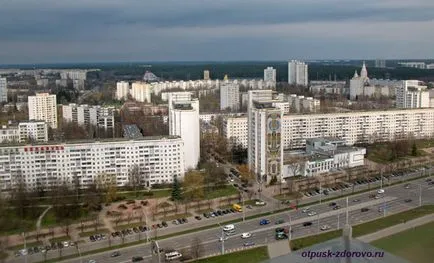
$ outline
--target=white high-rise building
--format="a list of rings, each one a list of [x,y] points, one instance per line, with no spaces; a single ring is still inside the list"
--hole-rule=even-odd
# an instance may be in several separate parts
[[[57,129],[58,124],[57,117],[57,110],[56,95],[51,95],[47,93],[40,93],[35,96],[28,96],[28,100],[29,120],[42,120],[48,123],[49,126],[54,129]]]
[[[203,79],[205,80],[209,80],[210,78],[210,71],[208,70],[204,70],[204,75]]]
[[[5,78],[0,78],[0,102],[7,102],[7,79]]]
[[[131,95],[136,101],[143,102],[151,103],[151,85],[145,82],[133,82],[132,84]]]
[[[117,82],[116,97],[116,99],[120,100],[125,99],[127,98],[129,93],[130,93],[130,86],[129,82],[123,81],[119,82]]]
[[[292,60],[288,62],[288,83],[291,84],[301,85],[308,86],[308,65],[305,63],[300,61],[294,60]]]
[[[89,125],[94,125],[101,128],[108,129],[113,129],[115,124],[114,117],[115,107],[102,107],[98,105],[96,106],[82,105],[72,104],[72,103],[68,105],[62,105],[63,117],[64,121],[77,123],[82,126]]]
[[[276,69],[275,69],[272,67],[266,67],[268,68],[264,69],[264,80],[265,82],[269,81],[276,82]]]
[[[40,186],[47,188],[59,183],[73,184],[77,179],[83,188],[96,182],[101,174],[115,177],[116,186],[121,187],[127,185],[129,181],[129,174],[133,167],[138,167],[141,187],[150,187],[155,184],[171,183],[175,175],[182,179],[184,175],[184,164],[183,143],[180,137],[174,136],[161,136],[159,137],[146,137],[138,139],[111,139],[96,141],[85,141],[56,144],[40,144],[5,146],[0,147],[0,190],[7,190],[13,188],[17,182],[16,178],[22,178],[28,189],[33,190]]]
[[[220,108],[221,110],[225,110],[228,108],[233,111],[238,111],[240,108],[240,99],[239,88],[239,84],[231,83],[222,83],[220,87]]]
[[[403,80],[401,86],[397,88],[396,93],[396,106],[399,108],[426,108],[430,107],[430,99],[429,92],[427,86],[423,85],[424,83],[420,81],[416,80]]]
[[[179,94],[175,92],[168,95],[169,111],[169,134],[172,135],[180,136],[184,143],[185,169],[196,169],[200,156],[200,133],[199,110],[199,99],[191,99],[191,95],[186,95],[184,91]]]
[[[249,169],[254,172],[260,182],[268,182],[274,177],[279,180],[281,179],[283,163],[283,146],[281,143],[282,134],[281,121],[283,114],[282,109],[274,107],[272,104],[280,101],[276,99],[278,94],[270,90],[254,90],[248,92],[249,96],[248,113],[248,157]]]

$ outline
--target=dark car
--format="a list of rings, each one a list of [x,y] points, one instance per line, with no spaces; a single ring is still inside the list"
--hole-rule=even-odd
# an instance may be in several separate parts
[[[256,244],[252,241],[247,241],[249,242],[245,242],[243,245],[246,247],[253,246]]]
[[[361,212],[365,212],[369,211],[369,208],[363,208],[362,207]]]
[[[134,256],[136,257],[132,257],[132,262],[137,262],[142,261],[145,259],[143,257],[139,256]]]
[[[138,227],[141,232],[145,232],[146,231],[144,227],[142,226],[140,226]]]
[[[330,206],[336,206],[338,204],[335,202],[333,202],[328,205]]]
[[[117,236],[116,232],[112,232],[111,235],[113,238]]]
[[[112,253],[111,256],[112,257],[117,257],[121,255],[119,251],[116,251]]]
[[[228,209],[232,212],[230,213],[235,213],[236,211],[232,208]]]
[[[200,220],[203,219],[199,216],[195,216],[196,221],[197,220]]]
[[[412,199],[406,199],[403,201],[407,203],[412,202]]]
[[[260,220],[259,224],[262,225],[266,225],[270,223],[270,220],[266,219],[261,219],[263,220]]]
[[[338,205],[337,205],[333,207],[333,210],[336,210],[342,208]]]
[[[157,224],[157,228],[162,228],[163,226],[161,224]]]
[[[203,215],[205,218],[209,218],[211,216],[207,213],[203,213]]]
[[[140,232],[138,228],[136,227],[134,227],[133,230],[135,233],[139,233]]]
[[[303,225],[305,227],[310,226],[314,223],[310,222],[304,222]]]
[[[162,221],[162,223],[160,223],[164,226],[162,227],[168,227],[168,225],[166,221]]]
[[[218,210],[217,213],[220,217],[222,214],[223,214],[221,210]]]
[[[89,237],[89,238],[91,242],[95,242],[96,240],[94,236],[93,235]]]

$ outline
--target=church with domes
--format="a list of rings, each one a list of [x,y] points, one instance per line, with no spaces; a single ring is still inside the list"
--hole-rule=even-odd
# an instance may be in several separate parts
[[[361,96],[371,96],[375,92],[374,87],[371,87],[369,81],[368,74],[365,62],[363,62],[363,65],[359,76],[356,70],[355,73],[353,77],[350,81],[350,100],[354,100]]]

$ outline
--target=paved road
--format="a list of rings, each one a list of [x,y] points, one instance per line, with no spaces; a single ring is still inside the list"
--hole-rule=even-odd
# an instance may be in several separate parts
[[[244,232],[250,232],[254,235],[248,239],[259,245],[274,241],[274,230],[276,225],[273,223],[279,219],[284,219],[285,223],[281,226],[288,226],[290,216],[292,221],[293,238],[319,233],[319,226],[327,224],[333,229],[341,228],[346,220],[346,209],[332,210],[327,203],[313,206],[310,208],[319,214],[312,217],[308,216],[300,210],[282,213],[268,217],[272,224],[265,226],[259,226],[259,220],[257,219],[235,224],[237,233],[236,235],[229,238],[225,243],[225,248],[230,250],[242,248],[244,240],[240,239],[240,234]],[[420,179],[411,183],[410,189],[406,189],[401,185],[397,185],[386,189],[386,194],[384,198],[376,199],[369,198],[370,193],[371,195],[376,190],[349,198],[348,220],[352,224],[356,224],[368,221],[385,215],[377,210],[380,207],[386,206],[386,214],[399,212],[413,208],[419,205],[419,196],[421,188],[422,190],[422,204],[434,204],[434,189],[425,182],[425,179]],[[192,242],[193,238],[197,237],[202,241],[203,247],[204,255],[218,254],[221,250],[221,245],[217,238],[222,233],[218,228],[214,228],[196,233],[189,234],[159,241],[160,247],[179,249],[188,248]],[[132,256],[140,255],[145,256],[150,259],[150,250],[149,245],[145,244],[135,246],[122,249],[120,251],[122,255],[116,258],[111,258],[109,252],[83,257],[83,263],[93,258],[98,262],[129,262]],[[81,251],[107,246],[108,241],[102,241],[93,243],[80,245]],[[33,262],[42,261],[44,257],[40,254],[28,256],[28,262]],[[67,248],[62,250],[62,255],[74,254],[77,253],[76,248]],[[51,251],[47,254],[47,258],[55,258],[59,256],[57,251]],[[334,201],[343,208],[346,207],[346,199]],[[303,227],[302,222],[310,221],[314,224],[309,227]],[[111,240],[112,245],[122,243],[120,239]],[[17,258],[7,262],[23,262],[23,258]],[[365,212],[361,212],[361,207],[368,207],[369,211]],[[70,263],[81,261],[78,259],[64,261]],[[129,240],[133,239],[138,240],[138,236],[125,238]],[[407,203],[403,200],[411,198],[412,202]],[[159,232],[170,231],[169,227]],[[146,237],[142,234],[139,238],[143,239]],[[360,201],[354,202],[355,198]],[[196,224],[189,223],[194,227]],[[220,220],[224,219],[223,217],[219,217]],[[157,236],[162,234],[157,232]]]

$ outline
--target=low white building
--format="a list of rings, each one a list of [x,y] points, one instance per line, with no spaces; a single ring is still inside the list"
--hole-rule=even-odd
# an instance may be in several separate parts
[[[341,169],[350,168],[364,165],[364,157],[367,149],[358,147],[345,146],[345,141],[334,138],[318,138],[316,139],[310,139],[306,140],[306,152],[293,152],[288,154],[289,159],[296,157],[304,160],[304,164],[294,165],[292,162],[284,163],[283,174],[283,178],[285,178],[297,175],[308,176],[315,176],[321,174],[330,172],[334,170]]]
[[[48,124],[43,121],[24,121],[26,122],[21,122],[16,125],[14,125],[10,122],[11,125],[8,126],[4,125],[0,131],[0,143],[13,142],[19,143],[28,142],[48,142]]]
[[[7,190],[14,187],[17,178],[22,178],[28,189],[33,190],[40,186],[48,189],[52,185],[64,182],[72,185],[77,179],[81,187],[85,188],[96,181],[99,175],[104,174],[115,177],[116,186],[126,186],[129,181],[129,173],[133,167],[138,167],[142,187],[149,187],[154,184],[171,183],[175,175],[182,180],[184,173],[184,164],[183,143],[181,138],[172,136],[146,137],[134,140],[124,139],[114,139],[95,141],[80,141],[74,142],[26,145],[4,146],[0,147],[0,190]]]

